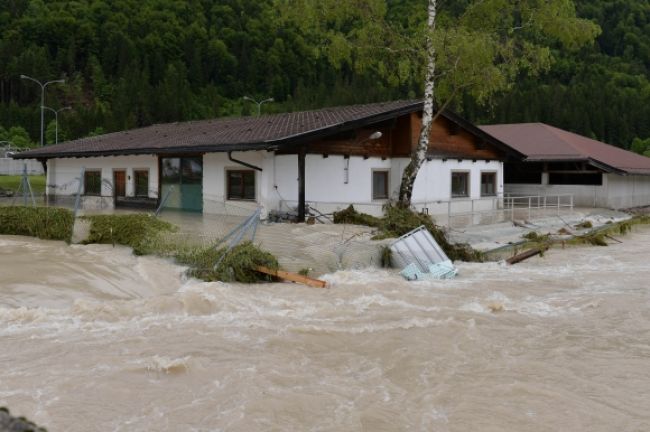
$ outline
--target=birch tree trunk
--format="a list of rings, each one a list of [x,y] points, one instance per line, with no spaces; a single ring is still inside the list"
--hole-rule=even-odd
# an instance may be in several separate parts
[[[437,0],[428,0],[428,14],[426,44],[427,64],[424,91],[424,98],[422,122],[418,143],[411,155],[411,159],[404,171],[400,185],[398,206],[406,208],[410,207],[414,183],[417,175],[422,164],[425,159],[428,148],[430,131],[434,118],[433,114],[434,102],[435,80],[435,48],[433,43],[432,34],[435,29]]]

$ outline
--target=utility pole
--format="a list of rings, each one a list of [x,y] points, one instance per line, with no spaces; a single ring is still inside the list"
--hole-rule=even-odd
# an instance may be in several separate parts
[[[268,98],[258,102],[257,100],[248,96],[244,96],[243,99],[244,100],[250,101],[256,104],[257,104],[257,116],[259,117],[261,113],[261,105],[268,102],[274,102],[274,98]]]
[[[58,113],[64,111],[73,109],[69,106],[63,107],[58,110],[45,106],[40,107],[43,109],[49,110],[55,114],[55,144],[58,144]]]
[[[56,83],[64,83],[65,81],[64,79],[54,80],[43,83],[40,81],[26,75],[20,75],[20,79],[26,79],[34,82],[38,84],[41,88],[41,115],[40,138],[40,144],[42,148],[44,145],[44,118],[45,96],[45,90],[48,85]]]

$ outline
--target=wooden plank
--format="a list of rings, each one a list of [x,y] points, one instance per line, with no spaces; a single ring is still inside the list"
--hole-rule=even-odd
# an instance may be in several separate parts
[[[512,265],[520,262],[532,257],[540,254],[544,252],[548,248],[534,248],[514,256],[506,260],[507,263]]]
[[[288,281],[298,283],[317,288],[326,288],[326,282],[321,280],[316,279],[306,276],[281,270],[274,270],[263,266],[259,266],[255,269],[259,272],[273,276]]]

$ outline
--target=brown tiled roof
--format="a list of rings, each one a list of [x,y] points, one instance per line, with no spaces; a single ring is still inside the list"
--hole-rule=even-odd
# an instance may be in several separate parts
[[[421,109],[421,101],[394,101],[390,102],[327,108],[318,110],[251,117],[227,118],[154,125],[132,130],[79,139],[16,154],[15,158],[33,158],[76,157],[127,154],[176,153],[264,149],[294,145],[316,136],[347,130],[391,118],[403,113],[414,112]]]
[[[480,126],[481,129],[525,155],[527,161],[583,161],[591,163],[609,171],[632,174],[650,175],[650,158],[576,134],[541,123],[523,123],[519,124],[505,124]]]

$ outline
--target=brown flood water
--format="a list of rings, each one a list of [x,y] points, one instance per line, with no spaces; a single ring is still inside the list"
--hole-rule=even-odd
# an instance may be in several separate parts
[[[639,229],[612,247],[556,250],[511,268],[497,263],[460,265],[460,277],[454,281],[409,283],[386,271],[343,271],[327,276],[332,285],[327,291],[288,285],[234,285],[183,280],[182,269],[159,259],[133,257],[127,249],[100,245],[74,246],[19,237],[0,237],[0,405],[56,431],[650,431],[650,229]]]

